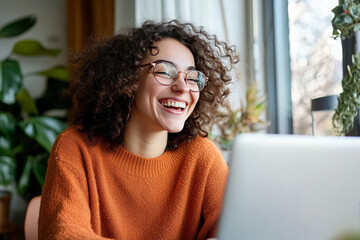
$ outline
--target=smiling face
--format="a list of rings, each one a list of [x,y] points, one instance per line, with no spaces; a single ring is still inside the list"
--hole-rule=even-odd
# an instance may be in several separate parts
[[[199,98],[199,92],[194,92],[190,91],[185,82],[185,73],[195,68],[194,58],[191,52],[185,45],[174,39],[167,38],[152,44],[158,48],[158,54],[153,56],[149,52],[142,63],[145,64],[164,61],[169,62],[175,66],[177,71],[181,71],[173,84],[169,86],[162,85],[156,81],[153,72],[153,66],[149,66],[143,67],[139,84],[135,97],[131,113],[131,121],[147,131],[166,131],[172,133],[180,132],[183,128],[186,120],[190,115],[194,109]]]

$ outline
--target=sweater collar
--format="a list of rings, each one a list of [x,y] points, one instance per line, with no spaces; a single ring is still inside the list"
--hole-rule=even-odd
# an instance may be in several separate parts
[[[124,147],[120,146],[116,154],[115,159],[116,163],[116,167],[126,172],[131,175],[135,175],[139,176],[150,177],[157,176],[165,172],[171,171],[177,163],[178,165],[182,158],[185,153],[185,148],[184,144],[180,144],[180,146],[176,150],[170,151],[165,151],[161,156],[153,158],[146,158],[138,156],[128,151]]]

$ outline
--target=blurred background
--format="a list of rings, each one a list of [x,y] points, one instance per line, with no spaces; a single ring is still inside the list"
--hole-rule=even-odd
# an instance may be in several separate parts
[[[0,60],[8,59],[16,42],[23,39],[35,39],[41,42],[45,48],[60,50],[56,57],[44,56],[31,57],[19,55],[14,57],[21,62],[21,71],[24,75],[23,84],[32,99],[42,98],[47,91],[50,78],[58,78],[48,74],[29,74],[56,66],[66,66],[68,53],[72,51],[80,51],[92,35],[108,36],[127,31],[129,27],[139,25],[146,20],[164,21],[176,19],[204,27],[208,32],[216,34],[219,39],[235,45],[242,59],[233,72],[234,80],[231,89],[230,105],[224,109],[224,113],[233,116],[233,122],[228,122],[225,130],[215,124],[210,135],[226,151],[226,137],[243,132],[257,132],[311,135],[315,123],[318,134],[335,135],[331,122],[333,111],[319,113],[314,121],[311,110],[311,100],[322,96],[337,95],[341,92],[341,81],[343,77],[343,52],[341,39],[332,39],[332,10],[339,2],[335,0],[250,0],[89,0],[0,0],[0,27],[12,21],[28,16],[36,17],[36,22],[32,28],[17,36],[9,38],[0,38]],[[30,199],[41,192],[41,182],[36,171],[36,165],[33,160],[33,178],[39,179],[36,192],[18,195],[18,181],[13,181],[0,188],[12,192],[9,221],[18,226],[17,231],[21,231],[24,221],[26,208]],[[59,104],[62,108],[52,111],[42,111],[43,116],[54,116],[67,122],[66,115],[72,106]],[[2,163],[5,158],[0,161],[1,172],[6,172],[8,166]],[[6,104],[1,106],[3,112],[7,108]],[[30,172],[27,181],[33,181]],[[40,99],[36,104],[42,105]],[[64,81],[72,81],[66,77]],[[23,173],[16,173],[21,177]]]

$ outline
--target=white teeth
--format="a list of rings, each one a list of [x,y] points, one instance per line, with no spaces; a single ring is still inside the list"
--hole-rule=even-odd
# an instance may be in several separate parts
[[[185,108],[186,107],[186,103],[185,102],[181,102],[169,101],[170,100],[162,102],[160,103],[163,105],[169,107],[181,108]]]

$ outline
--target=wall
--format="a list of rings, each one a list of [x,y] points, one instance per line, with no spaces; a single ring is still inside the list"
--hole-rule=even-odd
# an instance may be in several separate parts
[[[21,67],[24,74],[35,71],[46,69],[56,65],[66,65],[66,0],[45,0],[0,0],[0,26],[18,18],[29,15],[35,15],[37,19],[37,23],[27,32],[15,38],[7,39],[0,39],[0,59],[4,59],[10,54],[13,44],[18,40],[27,38],[39,40],[45,47],[52,48],[58,48],[62,49],[62,54],[58,57],[54,58],[50,57],[33,57],[27,58],[23,57],[19,58],[22,63]],[[19,224],[22,224],[26,207],[26,202],[14,193],[16,193],[15,186],[11,184],[8,188],[15,194],[12,198],[10,220]],[[45,78],[39,77],[29,77],[24,79],[24,84],[33,97],[39,96],[44,91],[44,87]]]
[[[127,0],[115,0],[115,21],[114,32],[117,33],[126,33],[127,30],[135,25],[135,0],[131,1]]]

